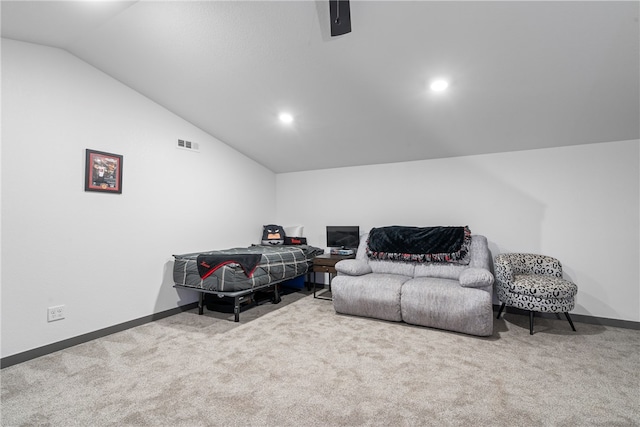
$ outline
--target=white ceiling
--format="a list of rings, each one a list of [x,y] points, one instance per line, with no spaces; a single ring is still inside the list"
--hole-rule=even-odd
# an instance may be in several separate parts
[[[640,138],[640,62],[639,1],[545,2],[351,1],[352,34],[330,38],[328,1],[140,1],[136,2],[64,1],[1,1],[3,37],[63,48],[108,74],[277,173],[447,157]],[[431,79],[442,76],[451,80],[447,92],[435,94],[427,89]],[[283,126],[276,118],[285,109],[296,118],[292,126]]]

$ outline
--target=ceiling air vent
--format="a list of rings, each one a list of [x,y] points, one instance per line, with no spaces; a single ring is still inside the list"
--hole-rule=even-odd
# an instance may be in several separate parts
[[[198,144],[187,140],[179,139],[177,141],[177,148],[198,152],[199,148]]]

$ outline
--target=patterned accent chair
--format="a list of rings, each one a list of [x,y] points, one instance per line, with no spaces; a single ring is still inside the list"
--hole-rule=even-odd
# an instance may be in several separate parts
[[[549,256],[523,253],[504,253],[496,256],[494,261],[496,290],[498,299],[502,303],[497,316],[498,320],[506,305],[528,311],[530,319],[530,334],[533,335],[533,324],[534,312],[559,313],[564,313],[573,331],[576,331],[569,313],[575,306],[574,298],[578,290],[575,284],[562,278],[562,267],[560,261]]]

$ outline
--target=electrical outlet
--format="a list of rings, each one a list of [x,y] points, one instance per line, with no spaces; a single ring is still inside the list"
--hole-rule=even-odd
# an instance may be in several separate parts
[[[47,308],[47,318],[48,322],[50,322],[63,319],[65,318],[65,305],[58,305],[60,306],[55,306]]]

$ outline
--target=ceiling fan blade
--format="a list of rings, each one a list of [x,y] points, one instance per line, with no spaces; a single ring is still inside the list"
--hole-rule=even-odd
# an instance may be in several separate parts
[[[351,28],[350,7],[349,0],[329,0],[331,28],[331,36],[337,36],[346,34],[351,32]]]

